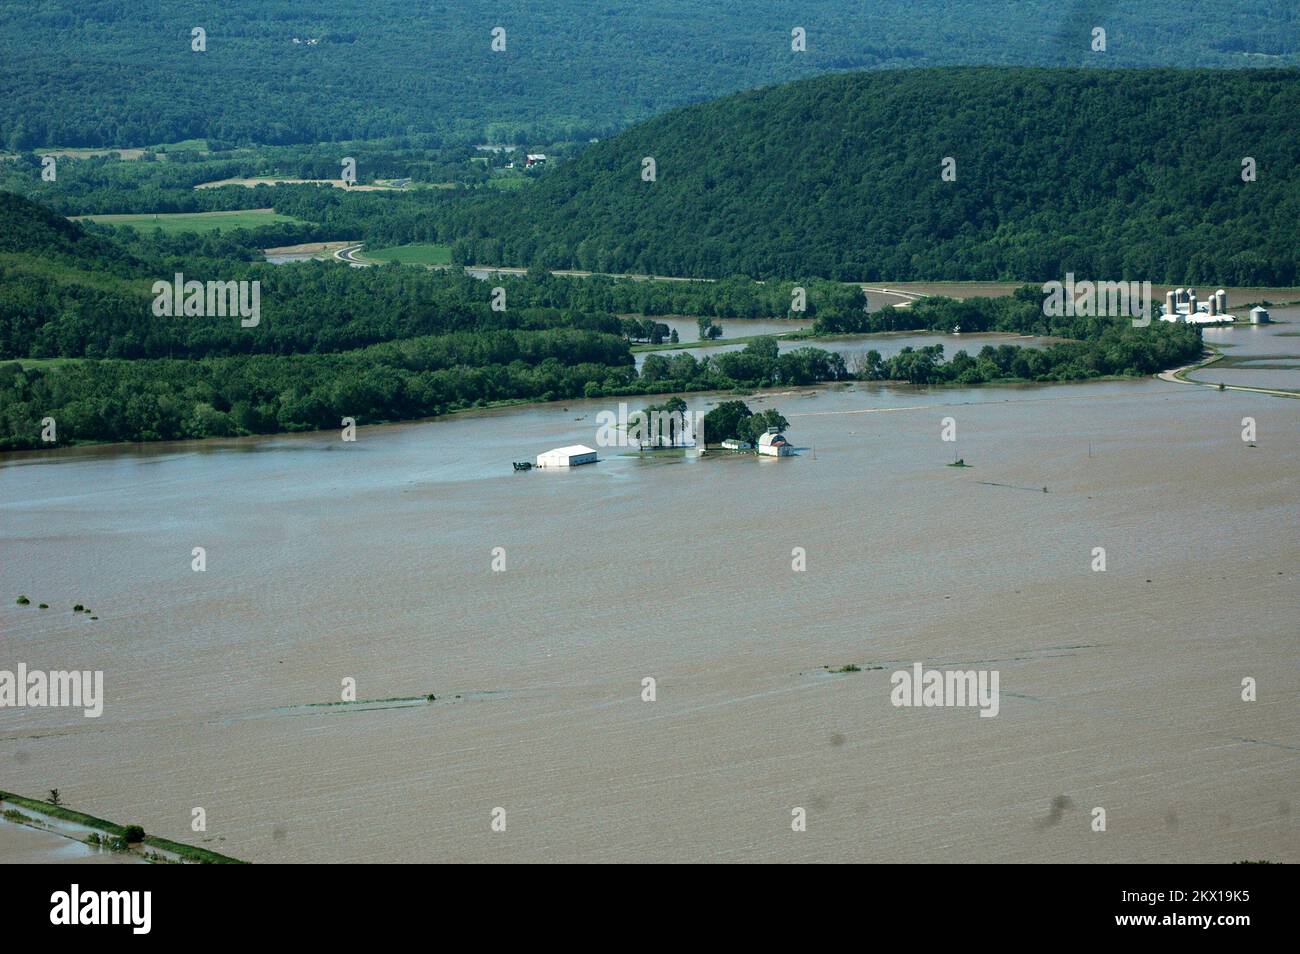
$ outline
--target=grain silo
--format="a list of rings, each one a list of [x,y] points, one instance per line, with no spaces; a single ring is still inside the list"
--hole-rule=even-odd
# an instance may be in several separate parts
[[[1261,306],[1256,306],[1250,310],[1250,323],[1255,324],[1260,324],[1269,323],[1271,319],[1268,311]]]
[[[1218,313],[1222,314],[1226,314],[1228,309],[1227,293],[1225,289],[1220,288],[1213,294],[1216,300]]]

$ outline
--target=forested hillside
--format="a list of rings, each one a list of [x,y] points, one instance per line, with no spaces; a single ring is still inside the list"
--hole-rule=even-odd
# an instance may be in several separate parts
[[[671,112],[602,142],[520,195],[447,206],[458,260],[675,275],[822,276],[846,280],[1047,279],[1075,274],[1170,282],[1213,281],[1228,284],[1292,284],[1298,282],[1295,225],[1300,212],[1300,71],[1109,71],[970,69],[869,72],[832,76],[755,91]],[[1243,157],[1255,159],[1256,181],[1243,182]],[[944,157],[953,158],[954,182],[941,178]],[[642,176],[647,156],[655,161],[655,181]]]
[[[203,137],[229,142],[302,143],[425,133],[490,142],[601,136],[672,107],[740,90],[834,71],[960,64],[1116,67],[1182,65],[1221,67],[1283,66],[1300,64],[1300,14],[1292,0],[1235,0],[1231,3],[1155,0],[1123,5],[1104,0],[874,0],[869,4],[808,0],[754,3],[737,0],[467,0],[415,3],[404,0],[226,0],[219,4],[185,0],[156,4],[103,0],[0,0],[0,146],[15,150],[74,145],[145,146]],[[1106,52],[1090,49],[1094,27],[1107,30]],[[506,49],[495,53],[490,46],[494,27],[505,29]],[[193,28],[206,30],[206,51],[191,51]],[[806,30],[806,52],[791,50],[794,27]]]

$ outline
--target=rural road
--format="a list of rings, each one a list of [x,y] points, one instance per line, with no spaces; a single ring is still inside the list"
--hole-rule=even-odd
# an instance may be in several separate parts
[[[1200,361],[1178,368],[1160,372],[1156,375],[1159,379],[1169,382],[1196,386],[1205,388],[1238,391],[1293,398],[1300,397],[1297,393],[1284,390],[1253,387],[1238,385],[1210,383],[1188,379],[1181,376],[1187,373],[1212,364],[1221,356],[1216,353],[1212,358]]]

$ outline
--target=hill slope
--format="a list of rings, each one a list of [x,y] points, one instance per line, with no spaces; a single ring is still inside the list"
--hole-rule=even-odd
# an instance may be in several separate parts
[[[668,113],[593,147],[521,196],[477,202],[450,210],[457,260],[690,276],[821,276],[849,280],[1060,278],[1065,272],[1111,278],[1292,284],[1297,281],[1296,221],[1300,218],[1300,71],[1120,71],[964,68],[835,75],[754,91]],[[1256,159],[1258,181],[1242,182],[1244,156]],[[940,181],[943,157],[956,159],[956,181]],[[643,157],[655,158],[657,181],[642,180]]]

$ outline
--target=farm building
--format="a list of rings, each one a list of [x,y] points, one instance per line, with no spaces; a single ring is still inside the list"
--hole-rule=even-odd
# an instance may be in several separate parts
[[[795,451],[785,437],[774,428],[769,428],[767,432],[760,437],[758,443],[758,454],[768,456],[791,456]]]
[[[568,467],[597,462],[597,451],[585,445],[572,445],[551,450],[537,456],[536,467]]]

